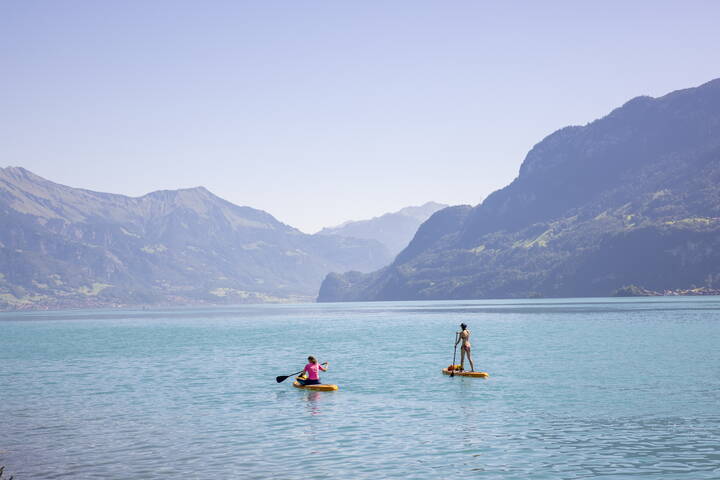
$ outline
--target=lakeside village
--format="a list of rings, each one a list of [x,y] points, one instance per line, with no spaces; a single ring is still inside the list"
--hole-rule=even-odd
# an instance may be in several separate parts
[[[629,285],[621,288],[615,291],[612,296],[615,297],[626,297],[649,296],[701,296],[720,295],[720,288],[703,287],[699,287],[687,289],[665,290],[662,292],[655,291],[633,285]]]

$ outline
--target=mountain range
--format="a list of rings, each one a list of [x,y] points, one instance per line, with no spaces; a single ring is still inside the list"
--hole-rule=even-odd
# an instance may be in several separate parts
[[[322,280],[329,271],[356,269],[370,271],[392,262],[385,246],[375,240],[329,235],[308,235],[280,222],[266,212],[233,204],[214,195],[203,187],[169,191],[157,191],[137,198],[73,188],[48,181],[21,167],[0,168],[0,309],[81,307],[94,306],[163,304],[228,303],[313,300]]]
[[[408,246],[388,266],[368,274],[353,272],[329,274],[321,286],[318,301],[446,299],[608,296],[617,291],[681,289],[720,286],[720,78],[700,86],[674,92],[658,98],[643,96],[634,98],[602,118],[583,126],[566,127],[553,133],[532,148],[523,161],[516,179],[475,206],[455,206],[438,211],[422,224]]]
[[[349,221],[337,226],[324,228],[318,233],[322,235],[334,235],[380,241],[388,250],[388,255],[393,258],[403,249],[407,246],[421,224],[429,218],[432,214],[441,209],[447,207],[447,205],[434,202],[428,202],[420,206],[411,206],[367,220]]]

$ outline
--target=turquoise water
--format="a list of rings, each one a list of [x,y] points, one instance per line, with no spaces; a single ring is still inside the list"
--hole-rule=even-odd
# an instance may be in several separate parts
[[[287,479],[472,478],[503,479],[719,479],[720,470],[720,297],[546,300],[283,305],[153,311],[84,311],[0,314],[0,463],[19,480],[64,478],[143,479],[198,478]],[[440,369],[452,362],[454,330],[462,320],[471,327],[476,366],[491,373],[488,380],[442,376]],[[300,370],[308,353],[332,364],[322,380],[340,385],[338,392],[309,392],[293,389],[290,380],[278,385],[273,377]]]

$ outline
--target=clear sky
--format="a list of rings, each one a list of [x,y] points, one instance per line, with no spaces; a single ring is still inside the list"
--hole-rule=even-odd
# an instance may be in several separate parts
[[[585,124],[640,94],[658,96],[720,77],[720,1],[454,1],[296,0],[290,1],[0,0],[0,166],[23,166],[51,180],[72,186],[136,196],[155,190],[202,186],[235,203],[266,210],[282,221],[309,232],[350,219],[361,219],[431,200],[452,204],[475,204],[514,178],[527,151],[546,135],[568,124]]]

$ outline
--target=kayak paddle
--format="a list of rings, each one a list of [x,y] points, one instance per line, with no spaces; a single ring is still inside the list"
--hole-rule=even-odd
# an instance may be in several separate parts
[[[284,381],[291,376],[293,376],[301,373],[305,370],[304,369],[300,371],[289,375],[283,376],[277,376],[276,378],[276,382],[279,383],[283,382]],[[328,363],[326,362],[324,362],[324,363],[320,365],[324,365]]]

